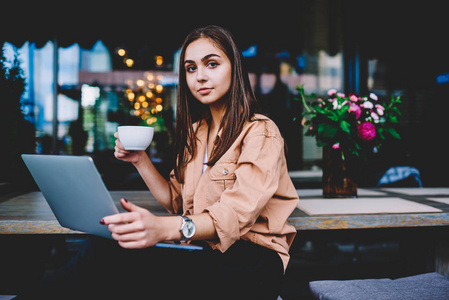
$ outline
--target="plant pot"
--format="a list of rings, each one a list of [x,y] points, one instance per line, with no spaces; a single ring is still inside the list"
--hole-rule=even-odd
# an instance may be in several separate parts
[[[323,176],[322,180],[323,188],[323,197],[328,198],[357,198],[357,185],[354,180],[354,176],[349,155],[340,149],[334,149],[329,146],[323,147]]]

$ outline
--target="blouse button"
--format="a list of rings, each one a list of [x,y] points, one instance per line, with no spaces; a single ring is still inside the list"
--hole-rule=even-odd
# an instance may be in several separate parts
[[[228,175],[229,171],[227,169],[223,169],[222,174],[224,175]]]

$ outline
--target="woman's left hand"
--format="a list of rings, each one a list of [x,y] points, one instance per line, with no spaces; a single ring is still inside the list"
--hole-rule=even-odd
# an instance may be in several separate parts
[[[117,240],[120,246],[124,248],[136,249],[150,247],[163,240],[163,229],[159,226],[161,222],[158,222],[159,217],[155,216],[148,210],[133,204],[122,197],[121,204],[128,212],[113,215],[105,217],[99,222],[102,224],[107,225],[113,239]]]

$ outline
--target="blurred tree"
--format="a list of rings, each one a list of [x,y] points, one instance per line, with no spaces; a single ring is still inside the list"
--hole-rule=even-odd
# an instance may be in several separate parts
[[[24,153],[35,153],[35,132],[34,125],[25,119],[22,110],[22,95],[25,91],[26,85],[25,77],[21,68],[17,53],[12,62],[7,61],[2,47],[0,59],[0,129],[2,134],[0,138],[0,182],[11,184],[16,187],[20,187],[23,184],[28,185],[30,177],[22,160],[20,155]]]

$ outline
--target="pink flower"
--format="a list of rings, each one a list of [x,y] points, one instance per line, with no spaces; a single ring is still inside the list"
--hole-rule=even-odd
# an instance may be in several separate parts
[[[361,112],[362,112],[360,107],[357,105],[353,103],[351,103],[350,105],[350,109],[349,107],[348,112],[353,112],[355,115],[356,119],[359,119],[360,115],[361,117]]]
[[[368,122],[364,122],[357,127],[357,137],[363,141],[370,141],[376,137],[376,131],[375,127],[372,123]]]
[[[370,114],[373,119],[375,120],[379,120],[379,118],[378,114],[374,113],[376,112],[371,112],[371,114]]]
[[[350,98],[351,101],[356,102],[359,100],[357,96],[353,95],[351,95]]]
[[[374,100],[377,101],[378,99],[377,95],[373,94],[375,93],[370,93],[369,97]]]
[[[331,96],[337,93],[337,90],[335,89],[331,89],[328,91],[328,95]]]
[[[305,117],[303,117],[301,121],[301,124],[304,128],[306,121],[307,121]]]
[[[332,145],[332,148],[335,149],[339,149],[340,148],[340,144],[338,143],[334,143],[336,144]]]
[[[382,116],[384,115],[384,111],[386,109],[382,106],[378,104],[375,105],[375,106],[377,110],[378,115]]]

